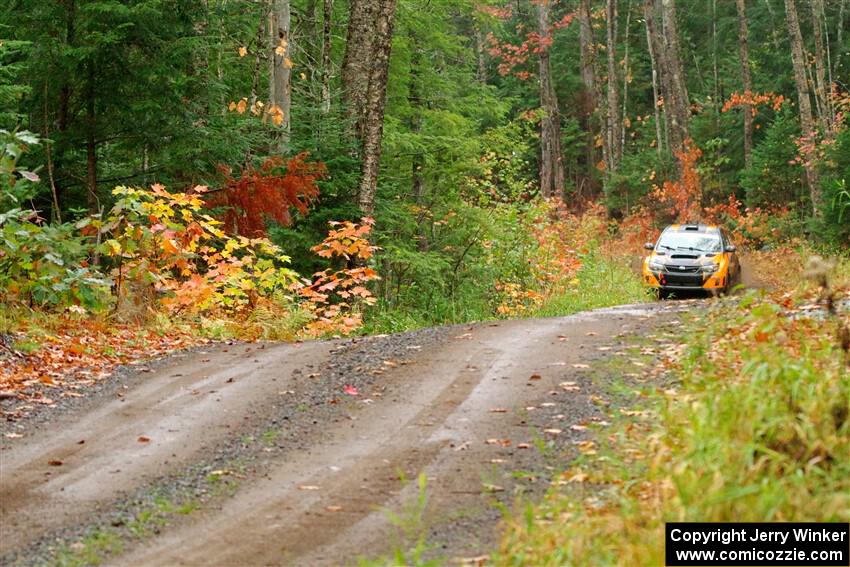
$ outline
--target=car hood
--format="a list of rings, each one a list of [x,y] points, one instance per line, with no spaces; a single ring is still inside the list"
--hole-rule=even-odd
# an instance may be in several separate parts
[[[676,266],[683,266],[687,267],[698,266],[715,263],[719,261],[720,254],[713,254],[707,255],[692,253],[694,254],[684,254],[678,253],[667,255],[669,254],[660,255],[654,252],[650,257],[651,260],[665,265]]]

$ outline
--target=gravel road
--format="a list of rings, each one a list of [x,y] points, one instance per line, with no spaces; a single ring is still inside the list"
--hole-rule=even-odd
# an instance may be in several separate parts
[[[626,334],[645,334],[694,306],[687,302],[666,302],[604,309],[558,318],[491,322],[423,330],[397,335],[292,344],[246,344],[224,345],[165,360],[86,405],[33,425],[34,431],[19,439],[5,439],[0,454],[0,564],[24,565],[55,562],[60,555],[88,553],[101,533],[110,533],[110,545],[98,546],[96,557],[116,565],[340,565],[390,551],[393,545],[407,545],[394,523],[406,528],[408,540],[420,529],[433,553],[448,560],[485,554],[497,544],[498,501],[509,505],[519,494],[542,495],[553,472],[565,467],[573,445],[590,433],[572,424],[602,422],[606,415],[591,400],[597,390],[586,368],[622,348]],[[425,475],[427,506],[418,514],[412,506],[419,494],[416,479]],[[393,523],[390,511],[403,519]],[[182,502],[184,511],[172,512]]]

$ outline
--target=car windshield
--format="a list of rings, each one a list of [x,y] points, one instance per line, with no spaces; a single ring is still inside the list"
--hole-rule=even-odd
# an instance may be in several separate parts
[[[658,248],[662,250],[683,250],[703,252],[721,252],[721,241],[719,235],[715,233],[681,232],[664,232],[658,243]]]

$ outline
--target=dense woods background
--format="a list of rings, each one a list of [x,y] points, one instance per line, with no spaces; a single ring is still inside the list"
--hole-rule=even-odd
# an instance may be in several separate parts
[[[458,311],[491,301],[480,289],[527,277],[530,249],[540,240],[531,227],[541,223],[537,195],[562,200],[561,208],[576,213],[601,202],[614,233],[638,227],[644,233],[667,220],[718,220],[759,247],[778,234],[846,244],[850,231],[850,134],[845,121],[850,105],[850,10],[847,0],[538,0],[517,2],[450,0],[228,0],[222,1],[6,0],[0,20],[0,127],[7,129],[2,208],[37,212],[39,227],[107,215],[118,197],[111,192],[116,185],[146,187],[159,182],[175,193],[209,186],[203,205],[235,236],[268,236],[291,257],[294,270],[307,274],[324,266],[309,249],[323,238],[328,220],[376,219],[373,237],[380,250],[370,261],[382,277],[375,292],[381,303],[430,320],[458,319]],[[109,235],[103,230],[81,235],[102,245]]]

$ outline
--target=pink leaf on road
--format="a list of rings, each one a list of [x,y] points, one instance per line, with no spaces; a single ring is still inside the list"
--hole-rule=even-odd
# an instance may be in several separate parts
[[[352,396],[356,396],[359,394],[358,389],[350,385],[346,385],[343,387],[343,391],[347,394]]]

